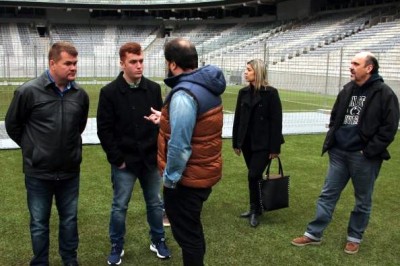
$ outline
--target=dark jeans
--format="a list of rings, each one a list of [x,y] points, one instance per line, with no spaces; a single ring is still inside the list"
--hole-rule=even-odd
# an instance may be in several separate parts
[[[211,188],[192,188],[179,185],[174,189],[164,187],[163,194],[164,194],[165,210],[171,224],[171,228],[174,238],[182,249],[183,263],[186,266],[200,266],[204,265],[203,261],[206,250],[206,246],[201,219],[201,213],[203,204],[208,198],[211,192]]]
[[[77,220],[77,213],[79,190],[79,176],[71,179],[63,180],[44,180],[32,177],[25,176],[25,182],[27,193],[28,208],[30,213],[30,228],[33,253],[34,255],[29,265],[49,265],[49,223],[51,212],[53,197],[54,195],[59,217],[59,253],[64,263],[72,262],[77,260],[78,239]]]
[[[248,183],[250,203],[250,211],[254,212],[257,214],[262,214],[262,205],[260,197],[259,180],[261,180],[265,170],[267,166],[270,161],[269,156],[269,151],[260,151],[254,152],[250,150],[247,146],[243,146],[242,150],[246,165],[248,169]]]
[[[155,243],[160,241],[160,239],[165,237],[165,234],[162,221],[163,211],[163,206],[160,197],[160,190],[162,183],[162,179],[156,167],[147,170],[139,177],[127,169],[118,169],[116,166],[112,165],[113,200],[111,210],[111,214],[109,226],[110,243],[116,243],[123,247],[126,230],[126,219],[128,207],[136,181],[138,178],[142,189],[146,205],[147,221],[150,227],[151,241]]]
[[[347,232],[347,241],[360,243],[364,232],[368,224],[372,207],[372,198],[375,182],[378,176],[382,163],[382,159],[367,159],[360,151],[350,152],[344,151],[333,147],[329,152],[329,163],[328,172],[325,179],[325,183],[323,187],[317,203],[317,208],[316,215],[313,221],[309,223],[305,235],[315,240],[321,240],[324,231],[332,219],[333,212],[340,197],[341,193],[346,186],[350,179],[354,188],[355,204],[350,216]]]

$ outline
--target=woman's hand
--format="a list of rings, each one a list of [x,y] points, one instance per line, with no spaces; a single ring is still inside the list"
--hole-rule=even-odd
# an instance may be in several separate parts
[[[274,159],[280,156],[279,155],[279,154],[270,154],[269,157],[269,159]]]
[[[234,148],[234,151],[236,155],[240,156],[241,152],[241,149]]]

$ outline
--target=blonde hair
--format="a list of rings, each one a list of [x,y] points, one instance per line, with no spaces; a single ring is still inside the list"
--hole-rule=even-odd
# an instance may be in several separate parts
[[[255,79],[254,86],[256,90],[259,90],[261,87],[266,86],[268,85],[267,76],[267,70],[264,61],[263,61],[260,59],[253,59],[246,63],[249,65],[253,68],[255,75]]]

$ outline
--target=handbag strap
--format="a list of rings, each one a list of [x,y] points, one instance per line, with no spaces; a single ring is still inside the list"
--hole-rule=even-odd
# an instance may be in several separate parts
[[[280,157],[276,157],[278,161],[279,167],[279,174],[282,176],[280,177],[284,177],[283,169]],[[269,177],[270,173],[270,168],[271,164],[274,159],[271,159],[269,162],[267,167],[266,170],[265,174],[267,178]]]

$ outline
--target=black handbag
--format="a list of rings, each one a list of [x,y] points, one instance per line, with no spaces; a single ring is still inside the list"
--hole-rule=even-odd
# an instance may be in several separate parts
[[[272,175],[270,173],[270,169],[272,161],[271,159],[269,164],[268,164],[264,178],[259,181],[260,202],[262,207],[264,211],[270,211],[289,207],[289,175],[284,175],[281,161],[279,157],[277,157],[279,165],[279,173],[277,176],[276,174]]]

